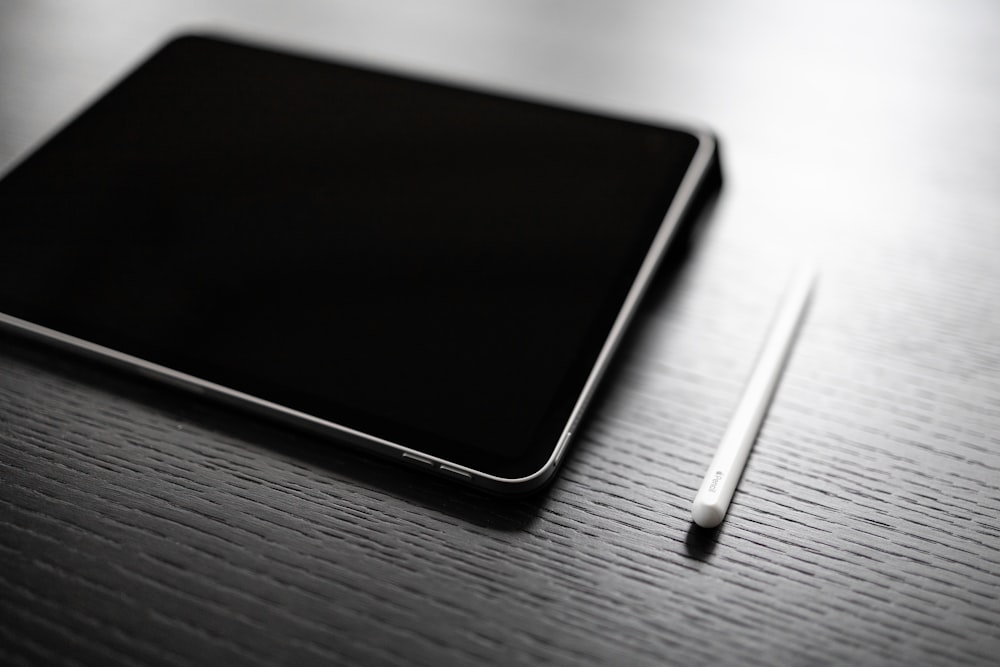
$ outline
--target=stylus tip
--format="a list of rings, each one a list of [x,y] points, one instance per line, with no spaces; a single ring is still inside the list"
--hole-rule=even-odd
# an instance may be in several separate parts
[[[725,509],[714,504],[699,502],[696,501],[692,507],[692,517],[694,522],[699,526],[706,528],[713,528],[719,525],[722,521],[725,515]]]

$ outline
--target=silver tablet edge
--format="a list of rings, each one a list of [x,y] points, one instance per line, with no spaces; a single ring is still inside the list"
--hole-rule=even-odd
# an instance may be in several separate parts
[[[515,479],[489,478],[499,483],[510,485],[508,492],[520,493],[530,491],[544,484],[557,470],[566,452],[574,434],[636,311],[670,245],[672,239],[704,179],[710,170],[716,151],[716,140],[712,134],[705,130],[686,128],[675,128],[686,130],[698,138],[699,146],[643,261],[567,422],[549,459],[540,470],[531,475]],[[503,493],[505,489],[492,489]]]

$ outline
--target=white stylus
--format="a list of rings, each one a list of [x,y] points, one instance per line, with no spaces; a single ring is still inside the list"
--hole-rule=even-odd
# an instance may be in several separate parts
[[[736,410],[693,502],[692,517],[695,523],[706,528],[718,526],[725,516],[749,454],[772,399],[790,352],[793,347],[812,293],[816,272],[812,266],[803,266],[794,275]]]

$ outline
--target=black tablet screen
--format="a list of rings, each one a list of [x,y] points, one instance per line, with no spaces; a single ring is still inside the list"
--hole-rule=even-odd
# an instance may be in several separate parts
[[[549,453],[698,144],[688,133],[534,104],[202,38],[174,40],[0,182],[0,308],[2,312],[331,421],[483,470],[512,476],[533,472]]]

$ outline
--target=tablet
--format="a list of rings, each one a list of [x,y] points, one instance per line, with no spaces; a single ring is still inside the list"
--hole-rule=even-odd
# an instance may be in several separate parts
[[[718,174],[715,142],[709,133],[582,111],[253,46],[218,37],[196,35],[175,38],[8,172],[0,183],[0,322],[12,329],[194,391],[317,430],[337,440],[493,491],[517,494],[541,486],[554,472],[653,272]]]

